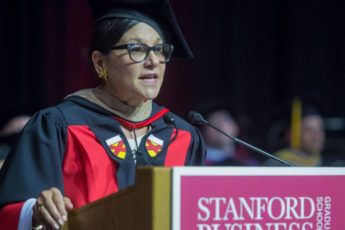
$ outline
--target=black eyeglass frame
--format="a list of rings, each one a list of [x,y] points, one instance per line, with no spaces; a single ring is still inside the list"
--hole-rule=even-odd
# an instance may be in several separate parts
[[[145,44],[139,43],[129,43],[131,44],[127,44],[116,46],[111,47],[109,51],[114,50],[127,49],[127,51],[132,61],[139,63],[144,62],[147,58],[149,54],[150,51],[154,51],[154,53],[159,52],[159,47],[163,47],[164,46],[169,47],[170,51],[169,56],[164,60],[166,61],[160,61],[160,63],[166,63],[170,61],[174,48],[175,47],[171,44],[158,44],[154,46],[149,46]],[[131,48],[135,46],[144,46],[148,49],[147,50],[146,54],[142,60],[138,61],[133,59],[131,55]],[[163,56],[165,56],[164,53]]]

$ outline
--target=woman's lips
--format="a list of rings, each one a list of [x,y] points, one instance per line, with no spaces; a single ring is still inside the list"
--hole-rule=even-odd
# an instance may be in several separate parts
[[[158,83],[158,74],[154,73],[150,74],[145,74],[138,78],[145,84],[152,85],[157,85]]]

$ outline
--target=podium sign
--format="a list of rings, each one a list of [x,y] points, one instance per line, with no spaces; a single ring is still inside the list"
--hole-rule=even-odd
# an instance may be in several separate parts
[[[329,229],[336,230],[345,229],[345,168],[295,167],[178,167],[173,168],[172,230],[304,230],[324,230]]]

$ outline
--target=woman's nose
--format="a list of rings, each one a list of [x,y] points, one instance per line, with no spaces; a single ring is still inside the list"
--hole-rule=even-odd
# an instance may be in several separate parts
[[[150,52],[149,50],[148,56],[146,60],[146,63],[150,66],[155,66],[159,65],[160,62],[158,57],[152,49]]]

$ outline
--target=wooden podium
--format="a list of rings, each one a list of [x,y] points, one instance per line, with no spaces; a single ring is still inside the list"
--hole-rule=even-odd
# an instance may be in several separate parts
[[[64,230],[93,230],[97,229],[108,230],[130,230],[134,229],[149,230],[167,230],[171,228],[171,168],[159,167],[138,167],[136,174],[136,181],[135,185],[131,186],[116,193],[76,209],[69,213],[68,222],[61,228]]]
[[[314,229],[325,226],[321,229],[344,229],[345,219],[342,215],[345,211],[345,168],[309,167],[178,167],[171,168],[156,167],[142,167],[137,169],[136,184],[116,193],[76,209],[69,213],[69,219],[63,229],[72,230],[109,230],[137,230],[180,230],[201,229],[205,230],[214,229],[244,229],[252,226],[258,229],[268,229],[264,227],[273,226],[275,230],[284,225],[288,229]]]

